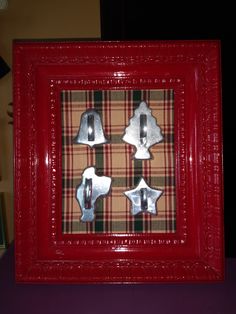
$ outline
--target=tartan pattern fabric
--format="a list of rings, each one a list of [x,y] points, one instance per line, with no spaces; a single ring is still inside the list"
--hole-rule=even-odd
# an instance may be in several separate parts
[[[61,91],[62,136],[62,232],[79,234],[96,233],[168,233],[176,231],[175,190],[174,143],[174,97],[173,90],[161,90],[113,90],[95,91],[89,90],[71,91]],[[131,159],[136,148],[122,141],[122,136],[130,118],[134,115],[134,111],[141,101],[146,101],[161,128],[164,140],[150,148],[154,159],[148,160],[139,160]],[[77,187],[80,183],[84,169],[91,166],[95,166],[97,175],[104,175],[112,178],[111,190],[108,196],[97,200],[95,213],[96,217],[93,222],[85,223],[80,221],[81,213],[80,207],[75,197]],[[74,144],[73,140],[77,134],[82,113],[89,108],[94,108],[101,114],[105,136],[109,139],[109,143],[98,146],[92,149],[86,145]],[[135,216],[130,215],[131,203],[122,192],[135,188],[142,176],[151,188],[163,190],[163,194],[157,202],[158,215],[152,215],[144,213]]]

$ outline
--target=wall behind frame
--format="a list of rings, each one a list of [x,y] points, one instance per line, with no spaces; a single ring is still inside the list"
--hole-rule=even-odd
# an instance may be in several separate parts
[[[30,39],[81,38],[100,38],[100,7],[99,0],[71,0],[67,1],[61,0],[42,0],[38,1],[26,0],[9,0],[7,9],[0,11],[0,54],[12,69],[12,41],[15,39]],[[12,126],[8,124],[9,118],[5,112],[11,108],[7,105],[12,101],[12,71],[0,80],[0,177],[0,191],[4,192],[4,199],[7,219],[7,236],[10,243],[14,238],[13,207],[13,134]]]

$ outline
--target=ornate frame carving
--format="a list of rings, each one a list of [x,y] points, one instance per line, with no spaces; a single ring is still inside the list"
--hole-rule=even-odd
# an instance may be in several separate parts
[[[14,105],[15,193],[16,281],[27,282],[128,282],[197,281],[222,280],[223,276],[222,157],[220,74],[220,49],[218,41],[161,42],[36,42],[19,41],[14,43]],[[175,156],[177,191],[177,231],[173,234],[108,234],[74,235],[62,234],[60,221],[61,179],[61,141],[59,100],[61,89],[90,89],[173,88],[175,93]],[[120,77],[113,75],[119,71],[123,73]]]

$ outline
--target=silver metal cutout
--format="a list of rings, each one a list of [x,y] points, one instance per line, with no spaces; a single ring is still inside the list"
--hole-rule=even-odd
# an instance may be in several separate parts
[[[141,145],[145,145],[147,142],[147,115],[145,114],[140,114],[140,143]]]
[[[92,206],[92,180],[91,178],[89,179],[86,178],[85,180],[84,193],[84,208],[86,209],[90,209]]]
[[[88,136],[88,140],[89,142],[93,142],[95,139],[95,134],[94,119],[94,114],[89,114],[87,118],[87,122]]]
[[[161,128],[157,124],[156,118],[152,115],[151,110],[146,103],[146,102],[142,101],[139,106],[134,112],[134,116],[129,120],[130,124],[126,128],[122,140],[136,147],[136,152],[134,156],[135,159],[150,159],[151,155],[149,149],[152,146],[162,141],[163,140],[163,136],[161,132]]]
[[[141,205],[141,210],[143,211],[147,211],[148,207],[147,191],[147,189],[145,188],[141,188],[140,191],[140,195],[141,201],[140,199],[141,204],[140,207]]]
[[[80,125],[77,135],[74,139],[74,143],[79,144],[84,144],[90,146],[91,148],[96,145],[103,144],[107,143],[108,141],[105,137],[102,124],[101,118],[99,113],[94,109],[88,109],[82,114],[81,118]]]
[[[163,191],[161,190],[154,189],[148,186],[144,179],[142,177],[139,183],[136,188],[123,192],[126,196],[132,203],[131,209],[131,213],[132,215],[136,215],[142,212],[148,212],[148,213],[156,215],[157,213],[156,203],[157,201],[163,193]]]
[[[95,172],[95,167],[89,167],[84,170],[82,177],[82,181],[76,189],[76,199],[80,206],[82,212],[81,221],[84,222],[90,222],[94,220],[95,216],[95,209],[96,209],[95,205],[96,201],[99,197],[107,195],[109,192],[111,184],[111,178],[104,176],[97,176]]]

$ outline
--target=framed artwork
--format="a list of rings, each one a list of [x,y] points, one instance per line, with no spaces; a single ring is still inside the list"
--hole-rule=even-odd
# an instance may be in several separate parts
[[[15,178],[15,224],[16,280],[22,282],[132,283],[149,282],[218,281],[224,278],[223,243],[223,216],[222,157],[220,63],[220,45],[218,41],[90,42],[69,41],[59,42],[15,41],[14,46],[14,118]]]

